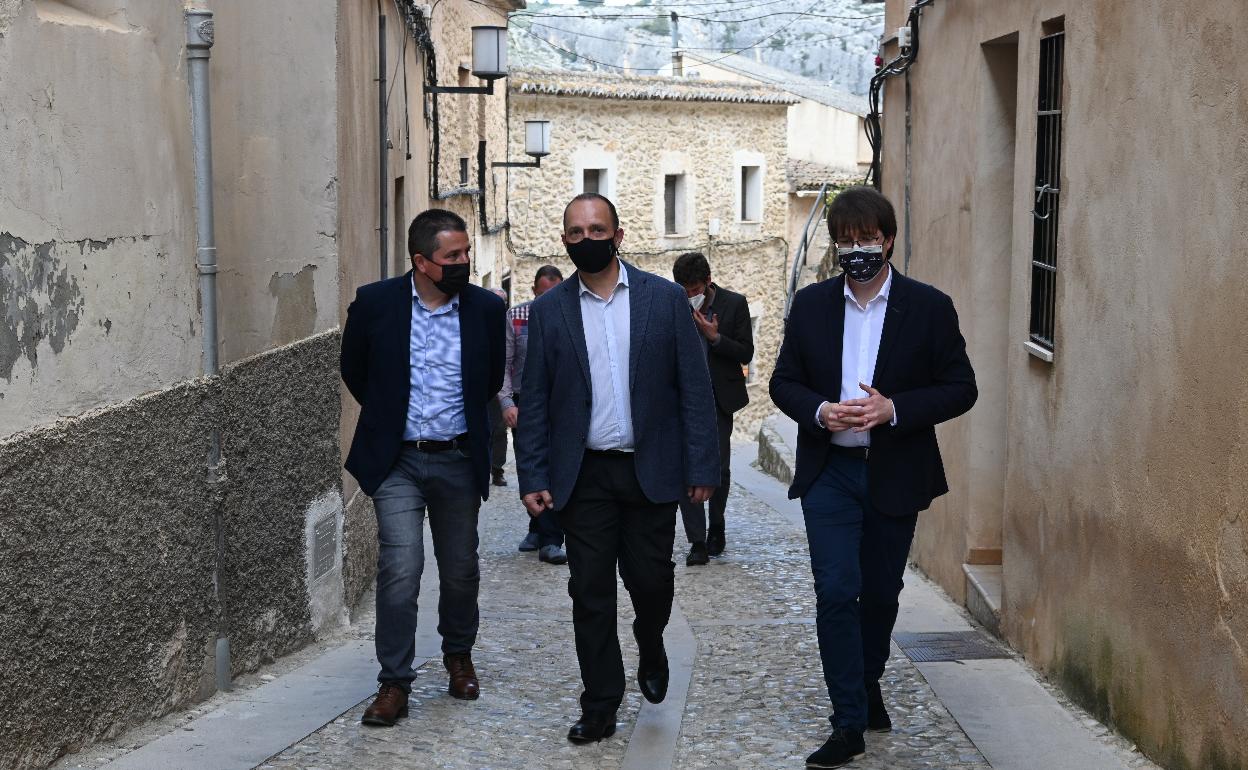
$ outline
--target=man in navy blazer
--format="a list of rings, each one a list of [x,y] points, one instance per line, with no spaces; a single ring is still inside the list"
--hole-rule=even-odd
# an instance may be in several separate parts
[[[817,630],[826,685],[834,708],[832,736],[806,762],[812,768],[840,767],[865,750],[863,732],[892,730],[879,685],[887,658],[905,564],[919,513],[948,490],[934,426],[969,411],[978,394],[952,300],[936,289],[898,274],[889,263],[897,227],[892,203],[871,187],[856,187],[842,192],[829,207],[828,223],[844,275],[800,290],[794,298],[783,343],[769,386],[774,403],[799,424],[796,466],[789,497],[801,499],[817,596]]]
[[[624,695],[625,675],[616,628],[616,568],[629,592],[637,615],[633,627],[640,655],[638,682],[644,697],[657,704],[666,696],[669,672],[662,636],[672,609],[674,570],[672,560],[677,502],[685,493],[696,503],[707,501],[720,477],[718,440],[711,383],[703,346],[690,315],[685,292],[678,285],[623,262],[617,255],[623,234],[614,205],[602,195],[578,195],[565,210],[563,242],[578,272],[534,301],[530,309],[528,347],[515,441],[520,492],[531,516],[553,508],[565,532],[577,653],[584,686],[581,718],[572,726],[567,738],[578,743],[595,742],[614,733],[616,711]]]
[[[403,276],[362,286],[349,308],[342,341],[340,376],[362,409],[345,467],[373,499],[378,522],[379,556],[377,584],[376,652],[381,668],[379,693],[361,718],[367,725],[390,726],[407,714],[407,702],[415,672],[412,668],[420,576],[423,570],[423,520],[427,510],[440,575],[439,629],[451,696],[463,699],[478,698],[479,686],[470,654],[478,628],[477,600],[479,585],[477,517],[481,501],[489,496],[491,432],[486,405],[501,387],[504,362],[504,302],[487,290],[469,284],[470,246],[465,220],[451,212],[432,208],[413,219],[407,240],[414,270]]]

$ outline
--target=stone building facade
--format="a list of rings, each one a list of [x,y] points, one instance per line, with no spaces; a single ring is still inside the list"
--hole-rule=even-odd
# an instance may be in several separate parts
[[[1248,135],[1247,64],[1237,53],[1248,40],[1248,6],[1233,0],[1136,6],[1110,0],[937,1],[921,9],[921,49],[911,71],[910,188],[907,192],[905,81],[890,78],[885,94],[883,186],[913,236],[908,254],[902,237],[894,261],[954,296],[979,382],[980,400],[970,414],[939,430],[953,491],[921,517],[912,557],[953,595],[980,606],[1007,641],[1093,712],[1132,738],[1143,752],[1169,768],[1248,768],[1248,547],[1248,379],[1242,245],[1246,235]],[[885,60],[898,56],[895,31],[906,23],[911,1],[887,0]],[[1171,51],[1178,55],[1139,56],[1140,51]]]
[[[0,767],[43,767],[60,754],[210,695],[217,682],[299,648],[341,620],[372,580],[376,557],[375,525],[369,502],[341,467],[357,411],[337,379],[338,329],[358,285],[406,270],[405,223],[434,200],[465,215],[472,226],[479,278],[492,279],[505,211],[500,183],[457,185],[459,157],[468,155],[472,180],[479,137],[501,147],[505,140],[505,94],[439,96],[439,132],[423,85],[436,68],[439,85],[476,84],[460,67],[470,61],[469,25],[504,25],[513,3],[443,0],[429,19],[409,0],[205,0],[192,4],[214,12],[211,88],[220,375],[201,376],[202,302],[197,286],[195,190],[184,3],[165,0],[0,0],[0,366]],[[382,174],[378,71],[388,77],[387,163]],[[430,173],[435,134],[440,137],[442,171],[435,186]],[[379,62],[379,13],[386,15],[386,61]],[[212,436],[220,437],[221,463],[208,459]],[[389,253],[385,268],[380,260],[382,224]],[[390,197],[384,219],[379,195],[383,184]]]
[[[510,82],[510,159],[524,159],[524,120],[551,120],[551,154],[535,169],[510,169],[509,186],[510,247],[512,254],[512,292],[516,302],[531,298],[532,277],[542,264],[553,263],[570,276],[573,268],[560,241],[562,210],[573,196],[589,189],[606,195],[616,204],[625,233],[621,255],[636,265],[670,279],[674,258],[687,251],[703,251],[711,264],[714,281],[748,297],[755,330],[755,357],[748,376],[751,405],[738,416],[739,431],[755,431],[761,417],[773,411],[766,384],[777,353],[781,332],[788,245],[786,241],[785,114],[792,97],[762,86],[688,81],[677,78],[620,76],[563,72],[523,71],[513,73]]]

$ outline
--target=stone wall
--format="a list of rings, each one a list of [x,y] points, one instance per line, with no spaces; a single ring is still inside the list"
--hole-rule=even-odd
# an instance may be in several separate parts
[[[539,118],[552,120],[552,155],[543,159],[540,169],[520,169],[511,176],[510,199],[514,302],[530,300],[533,276],[540,265],[554,263],[568,276],[574,269],[560,242],[562,210],[579,189],[576,174],[586,157],[611,157],[614,164],[613,193],[624,231],[622,257],[670,280],[672,263],[682,252],[698,250],[706,254],[716,282],[746,296],[757,319],[755,370],[749,387],[751,405],[737,417],[737,426],[742,435],[753,436],[761,417],[773,411],[766,386],[781,338],[788,243],[785,239],[788,209],[785,176],[785,104],[678,102],[536,96],[512,92],[511,158],[523,157],[523,120]],[[735,168],[743,152],[756,153],[764,168],[762,220],[757,223],[738,222]],[[689,193],[687,234],[679,238],[663,235],[663,175],[685,172]],[[719,219],[719,234],[711,237],[707,232],[710,219]]]
[[[60,754],[204,698],[214,690],[214,649],[219,627],[227,629],[236,675],[304,645],[322,627],[336,623],[364,586],[357,576],[344,591],[344,576],[369,573],[368,550],[352,533],[327,573],[311,580],[306,533],[310,519],[327,517],[343,531],[338,462],[337,333],[329,333],[237,363],[217,378],[196,380],[128,402],[0,440],[0,584],[6,587],[0,622],[0,767],[40,767]],[[215,482],[207,471],[209,437],[214,429],[221,433],[225,461]],[[218,574],[214,520],[220,516],[224,526],[224,557]],[[337,608],[325,606],[326,597],[337,597]]]
[[[963,594],[962,564],[971,547],[1003,548],[1002,631],[1008,641],[1097,715],[1130,736],[1148,756],[1171,768],[1248,768],[1248,617],[1240,608],[1248,590],[1248,485],[1248,353],[1243,309],[1248,303],[1240,253],[1248,228],[1241,211],[1248,205],[1248,109],[1241,84],[1248,79],[1248,63],[1236,54],[1248,41],[1248,7],[1236,0],[1154,5],[1146,13],[1116,0],[1032,0],[1009,3],[934,2],[923,11],[921,60],[912,71],[912,275],[950,292],[957,305],[980,387],[980,401],[969,415],[939,430],[953,492],[921,517],[913,556],[955,596]],[[1040,38],[1063,18],[1066,33],[1054,360],[1050,364],[1028,353]],[[884,190],[900,207],[904,189],[904,85],[896,78],[886,93]],[[907,2],[889,0],[886,30],[902,24]],[[1141,57],[1138,51],[1175,50],[1176,41],[1199,56]]]

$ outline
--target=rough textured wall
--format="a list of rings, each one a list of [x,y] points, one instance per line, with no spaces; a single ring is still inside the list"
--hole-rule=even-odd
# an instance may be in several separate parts
[[[981,387],[1002,389],[1007,465],[1003,482],[1004,634],[1097,715],[1114,723],[1161,763],[1174,768],[1240,768],[1248,766],[1243,736],[1248,734],[1248,621],[1238,609],[1248,592],[1248,543],[1242,514],[1248,506],[1248,392],[1242,308],[1248,300],[1237,250],[1248,227],[1240,213],[1248,202],[1248,97],[1242,87],[1248,67],[1233,54],[1248,42],[1248,8],[1230,0],[1159,6],[1142,15],[1121,1],[935,4],[925,11],[923,59],[912,74],[915,95],[914,274],[951,290],[964,315],[988,296],[975,277],[993,271],[995,252],[967,253],[986,205],[975,189],[999,184],[999,172],[983,164],[984,129],[976,125],[986,81],[976,61],[978,44],[1018,31],[1018,106],[1006,312],[967,325],[971,340],[995,326],[1008,328],[1009,343],[1002,357],[978,362]],[[1056,352],[1051,366],[1026,354],[1034,190],[1036,76],[1042,23],[1064,13],[1067,33]],[[965,480],[976,453],[974,427],[942,433],[951,472]],[[888,131],[886,190],[899,200],[903,170],[901,120],[894,117]],[[972,494],[963,488],[950,497],[937,522],[929,515],[919,527],[958,528]],[[1131,50],[1173,50],[1176,40],[1201,56],[1136,57]],[[920,555],[925,567],[956,555],[934,548]],[[887,99],[896,105],[902,91],[894,86]]]
[[[335,115],[335,4],[329,0],[266,0],[213,0],[216,37],[211,62],[216,236],[220,269],[221,361],[233,361],[337,326],[337,181]]]
[[[559,240],[563,208],[575,193],[573,153],[590,146],[615,155],[615,199],[625,236],[622,246],[623,257],[670,280],[672,263],[683,251],[700,250],[707,254],[715,281],[747,296],[760,321],[756,337],[755,378],[750,388],[751,404],[738,418],[738,427],[753,434],[761,417],[773,411],[766,387],[782,333],[786,259],[787,194],[784,175],[785,105],[773,105],[603,100],[512,94],[511,157],[523,155],[523,120],[539,117],[552,120],[552,155],[544,159],[540,169],[525,169],[511,176],[511,241],[514,263],[513,291],[516,303],[530,298],[533,276],[540,265],[553,262],[568,276],[574,269]],[[738,223],[734,214],[734,151],[749,150],[761,153],[765,163],[763,220],[758,224]],[[685,172],[690,186],[689,236],[678,238],[662,235],[663,174]],[[720,235],[708,237],[707,222],[714,217],[720,220]]]
[[[221,588],[230,627],[232,665],[236,673],[246,672],[304,645],[314,632],[309,600],[310,585],[303,568],[306,551],[305,526],[308,517],[342,516],[341,469],[339,461],[339,381],[337,367],[340,337],[335,331],[247,359],[227,369],[221,380],[223,454],[228,483],[224,483],[225,573]],[[330,503],[327,512],[309,511],[323,497]]]
[[[76,13],[61,3],[9,2],[0,6],[0,138],[0,340],[0,437],[193,377],[199,366],[189,99],[183,56],[182,4],[157,0],[99,3]]]
[[[212,387],[200,381],[0,441],[0,584],[5,588],[0,610],[0,766],[42,767],[61,753],[211,694],[217,614],[212,582],[214,559],[212,517],[219,495],[208,484],[206,470]]]
[[[331,592],[308,581],[307,515],[340,515],[337,382],[332,364],[340,339],[329,333],[227,367],[219,379],[200,380],[0,441],[0,583],[5,589],[0,618],[0,767],[39,767],[70,750],[204,698],[213,691],[214,647],[221,611],[229,630],[235,673],[246,671],[311,639],[317,594],[354,602],[374,557],[357,549],[341,549]],[[211,484],[206,470],[210,431],[221,429],[226,462],[221,480]],[[225,556],[220,581],[222,602],[214,592],[215,545],[214,520],[219,511],[225,524]],[[342,616],[342,607],[324,614],[326,624]]]

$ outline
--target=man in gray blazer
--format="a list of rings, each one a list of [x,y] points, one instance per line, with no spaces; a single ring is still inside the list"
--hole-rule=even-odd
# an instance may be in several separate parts
[[[668,682],[668,664],[662,637],[672,608],[674,571],[672,559],[677,501],[685,494],[697,504],[708,500],[720,478],[718,439],[711,382],[702,343],[691,318],[685,291],[674,283],[624,263],[617,255],[623,234],[614,205],[603,196],[589,193],[578,196],[565,208],[563,241],[578,273],[534,301],[530,309],[528,353],[520,399],[516,452],[520,493],[531,516],[553,508],[565,532],[577,653],[584,686],[581,717],[567,735],[575,743],[595,742],[614,733],[616,712],[624,694],[625,676],[616,626],[616,568],[632,598],[636,616],[633,628],[639,651],[638,683],[643,695],[654,704],[665,698]]]

